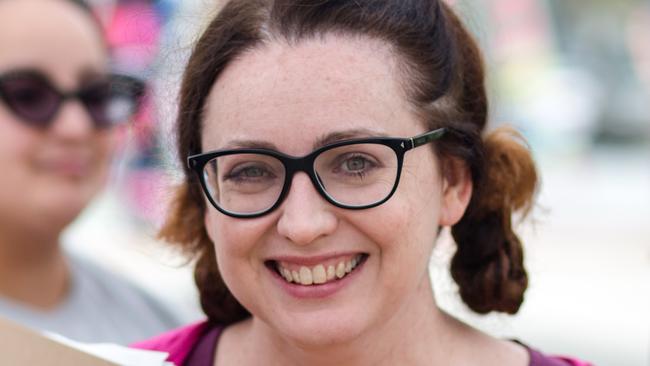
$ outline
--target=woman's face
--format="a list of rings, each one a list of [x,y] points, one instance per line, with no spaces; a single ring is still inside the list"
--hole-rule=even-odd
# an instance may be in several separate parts
[[[205,223],[216,250],[218,264],[227,286],[245,307],[278,335],[288,340],[312,345],[348,341],[382,325],[420,296],[431,297],[430,288],[427,269],[430,255],[444,210],[444,181],[441,177],[438,160],[430,147],[422,147],[406,153],[399,188],[392,198],[378,207],[362,210],[348,210],[335,207],[320,196],[305,173],[295,174],[288,196],[279,208],[264,216],[252,219],[237,219],[223,215],[208,204]],[[203,151],[236,147],[265,146],[293,156],[305,156],[326,141],[374,136],[411,137],[427,131],[405,99],[395,63],[385,44],[365,39],[330,38],[311,40],[294,45],[271,43],[247,53],[230,64],[218,79],[207,100],[202,139]],[[321,285],[306,286],[288,282],[277,273],[278,266],[299,273],[322,265],[324,269],[346,264],[359,257],[363,258],[360,264],[344,277]]]
[[[114,142],[115,131],[99,131],[94,129],[89,115],[78,100],[69,100],[63,104],[47,128],[32,127],[18,117],[0,99],[0,165],[2,169],[0,176],[0,221],[24,226],[27,222],[40,222],[41,226],[46,225],[65,226],[83,209],[104,183]],[[55,87],[62,91],[75,91],[91,78],[100,76],[106,72],[107,54],[97,26],[90,17],[75,5],[63,0],[2,0],[0,4],[0,75],[16,70],[31,69],[45,75]]]

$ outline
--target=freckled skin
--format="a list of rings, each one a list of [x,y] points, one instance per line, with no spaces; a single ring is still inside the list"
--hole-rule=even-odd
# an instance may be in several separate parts
[[[441,205],[442,180],[438,171],[436,158],[430,148],[420,148],[407,153],[398,192],[387,202],[376,208],[358,211],[339,209],[329,204],[320,197],[305,174],[295,175],[289,196],[279,209],[261,218],[243,220],[226,217],[210,207],[206,215],[206,225],[215,244],[219,266],[230,289],[241,302],[272,329],[288,339],[312,344],[346,342],[378,327],[404,308],[405,301],[431,301],[432,293],[417,288],[429,288],[427,264],[435,240]],[[205,151],[221,148],[236,139],[269,141],[285,154],[302,155],[310,152],[318,138],[329,133],[362,128],[397,137],[409,137],[426,131],[425,126],[413,114],[393,71],[395,62],[385,46],[378,42],[328,38],[324,41],[308,41],[292,47],[276,43],[255,50],[230,64],[214,86],[208,99],[202,144]],[[337,251],[356,251],[370,254],[361,275],[347,288],[330,298],[317,301],[298,301],[281,292],[270,280],[263,258],[286,254],[310,256]]]

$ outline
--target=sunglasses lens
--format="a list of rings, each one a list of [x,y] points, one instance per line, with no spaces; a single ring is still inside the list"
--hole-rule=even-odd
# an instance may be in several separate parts
[[[46,125],[56,112],[61,102],[61,97],[46,81],[34,76],[25,75],[5,79],[0,86],[6,103],[13,112],[20,118],[31,124],[41,126]]]
[[[88,87],[82,92],[80,96],[96,124],[100,128],[107,128],[127,121],[137,112],[144,89],[144,84],[139,80],[124,76],[114,76],[106,82],[96,83]]]
[[[138,79],[123,75],[112,75],[86,85],[79,91],[70,95],[76,95],[83,103],[97,128],[109,128],[117,124],[128,121],[138,110],[145,88],[144,83]],[[54,117],[64,100],[68,98],[52,87],[45,77],[33,72],[17,72],[12,74],[3,76],[0,80],[0,96],[5,103],[13,113],[25,122],[38,127],[47,127]]]

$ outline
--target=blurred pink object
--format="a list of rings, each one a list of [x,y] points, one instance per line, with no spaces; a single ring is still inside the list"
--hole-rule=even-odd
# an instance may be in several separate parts
[[[144,168],[130,171],[125,179],[125,192],[127,201],[133,214],[140,219],[150,224],[155,227],[160,227],[164,221],[166,208],[170,197],[168,182],[171,180],[161,169],[155,168]]]
[[[114,58],[118,64],[126,64],[128,70],[143,70],[152,62],[156,55],[158,50],[158,43],[161,24],[159,16],[153,7],[149,4],[145,2],[135,2],[117,5],[114,10],[106,25],[106,35],[109,45],[114,49]]]

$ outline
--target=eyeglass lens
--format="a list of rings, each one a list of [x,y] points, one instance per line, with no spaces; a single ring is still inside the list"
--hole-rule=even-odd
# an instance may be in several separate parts
[[[360,207],[370,205],[385,199],[392,192],[398,173],[398,159],[394,150],[386,145],[371,143],[360,143],[341,146],[323,151],[315,159],[313,168],[321,189],[333,200],[342,205],[350,207]],[[237,153],[217,157],[207,163],[203,172],[207,189],[213,200],[223,209],[229,212],[240,214],[249,214],[264,211],[273,206],[281,196],[287,177],[286,169],[282,161],[275,157],[263,154]]]

